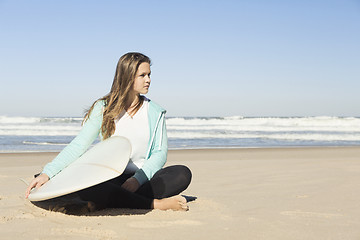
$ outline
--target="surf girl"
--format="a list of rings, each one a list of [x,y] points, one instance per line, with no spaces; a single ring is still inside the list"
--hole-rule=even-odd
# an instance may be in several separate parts
[[[171,166],[163,168],[167,158],[167,135],[165,121],[165,110],[157,104],[143,96],[148,93],[151,82],[150,71],[151,60],[143,54],[135,52],[131,52],[124,55],[119,59],[111,89],[107,95],[95,101],[86,114],[83,121],[83,126],[77,137],[50,162],[46,164],[41,174],[34,178],[27,188],[25,196],[27,198],[34,187],[39,188],[66,167],[82,155],[99,135],[102,140],[115,136],[123,136],[130,140],[132,148],[130,159],[123,174],[113,179],[76,192],[88,212],[108,208],[122,208],[174,210],[188,210],[187,199],[179,194],[187,188],[190,183],[192,175],[190,170],[186,166],[180,165]]]

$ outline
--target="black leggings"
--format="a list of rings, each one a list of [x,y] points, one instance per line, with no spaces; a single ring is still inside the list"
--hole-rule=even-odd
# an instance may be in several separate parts
[[[178,165],[162,168],[153,176],[151,180],[144,183],[137,191],[133,193],[121,188],[121,185],[129,178],[133,176],[133,174],[123,174],[115,178],[77,192],[81,199],[85,201],[90,201],[95,203],[97,209],[110,208],[124,208],[147,209],[151,209],[153,200],[165,198],[177,195],[186,189],[190,183],[192,175],[190,170],[186,166]]]

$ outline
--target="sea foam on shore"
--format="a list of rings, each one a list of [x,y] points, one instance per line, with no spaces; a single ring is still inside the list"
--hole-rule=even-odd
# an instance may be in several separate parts
[[[255,147],[313,146],[360,146],[360,117],[248,117],[234,116],[232,117],[170,117],[166,118],[170,149],[210,148]],[[0,152],[37,151],[58,151],[62,149],[77,135],[81,128],[82,118],[76,117],[16,117],[0,116]]]

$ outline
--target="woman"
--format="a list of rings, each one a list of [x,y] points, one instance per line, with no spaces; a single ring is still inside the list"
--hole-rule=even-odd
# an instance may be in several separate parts
[[[191,180],[191,172],[187,167],[179,165],[163,168],[167,158],[167,137],[165,121],[165,110],[155,103],[140,94],[147,94],[151,81],[150,76],[151,72],[150,68],[151,62],[148,57],[140,53],[131,52],[122,56],[118,62],[114,79],[110,93],[94,102],[85,115],[82,129],[76,138],[51,162],[46,165],[41,174],[32,180],[26,191],[26,199],[32,188],[41,186],[51,178],[83,154],[98,136],[103,140],[113,136],[123,136],[129,139],[132,146],[132,151],[129,162],[123,174],[114,179],[77,192],[81,199],[87,203],[88,210],[92,211],[109,207],[114,208],[126,208],[188,210],[186,199],[178,194],[187,188]]]

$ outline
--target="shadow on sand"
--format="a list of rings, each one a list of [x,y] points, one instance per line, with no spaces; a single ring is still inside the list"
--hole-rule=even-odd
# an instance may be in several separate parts
[[[117,208],[108,208],[100,210],[95,210],[95,206],[89,202],[81,200],[79,196],[75,193],[47,200],[30,202],[38,207],[48,211],[59,212],[63,213],[67,215],[84,216],[108,216],[131,215],[144,215],[153,210],[151,209],[139,209]],[[195,201],[198,197],[182,195],[188,202]]]

